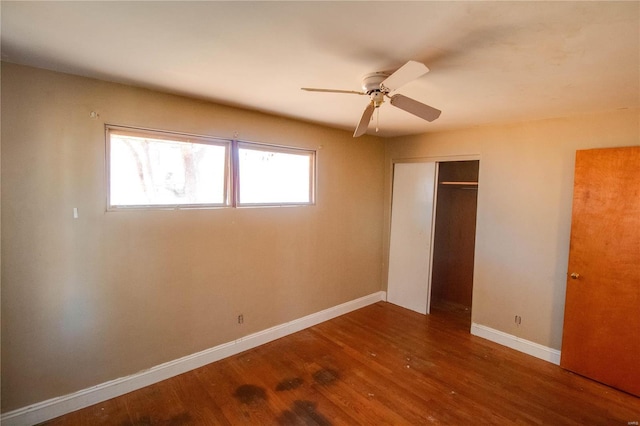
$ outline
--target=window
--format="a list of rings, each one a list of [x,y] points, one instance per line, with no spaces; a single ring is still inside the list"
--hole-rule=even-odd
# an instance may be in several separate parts
[[[315,151],[301,149],[219,139],[208,137],[114,126],[108,125],[106,129],[107,140],[108,200],[108,210],[140,208],[195,208],[208,207],[309,205],[315,203]]]
[[[314,204],[315,151],[311,151],[240,142],[238,146],[238,184],[237,191],[238,197],[237,204],[241,206],[252,205],[261,205]]]
[[[109,181],[108,202],[109,208],[156,207],[180,207],[224,206],[229,204],[228,189],[229,142],[202,137],[108,127],[107,132],[109,167]]]

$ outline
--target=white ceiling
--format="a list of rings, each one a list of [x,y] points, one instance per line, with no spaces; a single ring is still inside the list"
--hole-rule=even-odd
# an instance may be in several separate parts
[[[360,90],[361,77],[370,72],[394,70],[410,59],[424,62],[432,71],[396,91],[444,111],[439,119],[430,124],[386,103],[379,109],[380,136],[395,136],[486,124],[532,120],[628,108],[640,108],[640,2],[226,2],[1,2],[1,54],[5,61],[131,84],[305,120],[353,131],[368,101],[364,96],[303,92],[300,87]]]

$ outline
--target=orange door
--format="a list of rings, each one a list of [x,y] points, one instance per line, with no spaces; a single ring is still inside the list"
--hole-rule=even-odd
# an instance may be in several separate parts
[[[625,391],[640,396],[640,147],[628,147],[577,151],[576,160],[571,235],[561,361],[561,367]]]

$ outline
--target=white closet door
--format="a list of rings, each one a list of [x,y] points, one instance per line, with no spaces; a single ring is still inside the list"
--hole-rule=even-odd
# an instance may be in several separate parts
[[[390,245],[387,298],[389,302],[423,314],[427,313],[430,277],[432,234],[436,172],[436,162],[425,163],[396,163],[394,169]]]

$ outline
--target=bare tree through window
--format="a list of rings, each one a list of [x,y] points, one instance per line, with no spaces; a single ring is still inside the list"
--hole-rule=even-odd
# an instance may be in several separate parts
[[[110,137],[110,204],[115,206],[176,205],[224,204],[226,200],[226,167],[228,155],[228,144],[221,143],[217,144],[170,140],[134,135],[123,135],[114,132]]]

